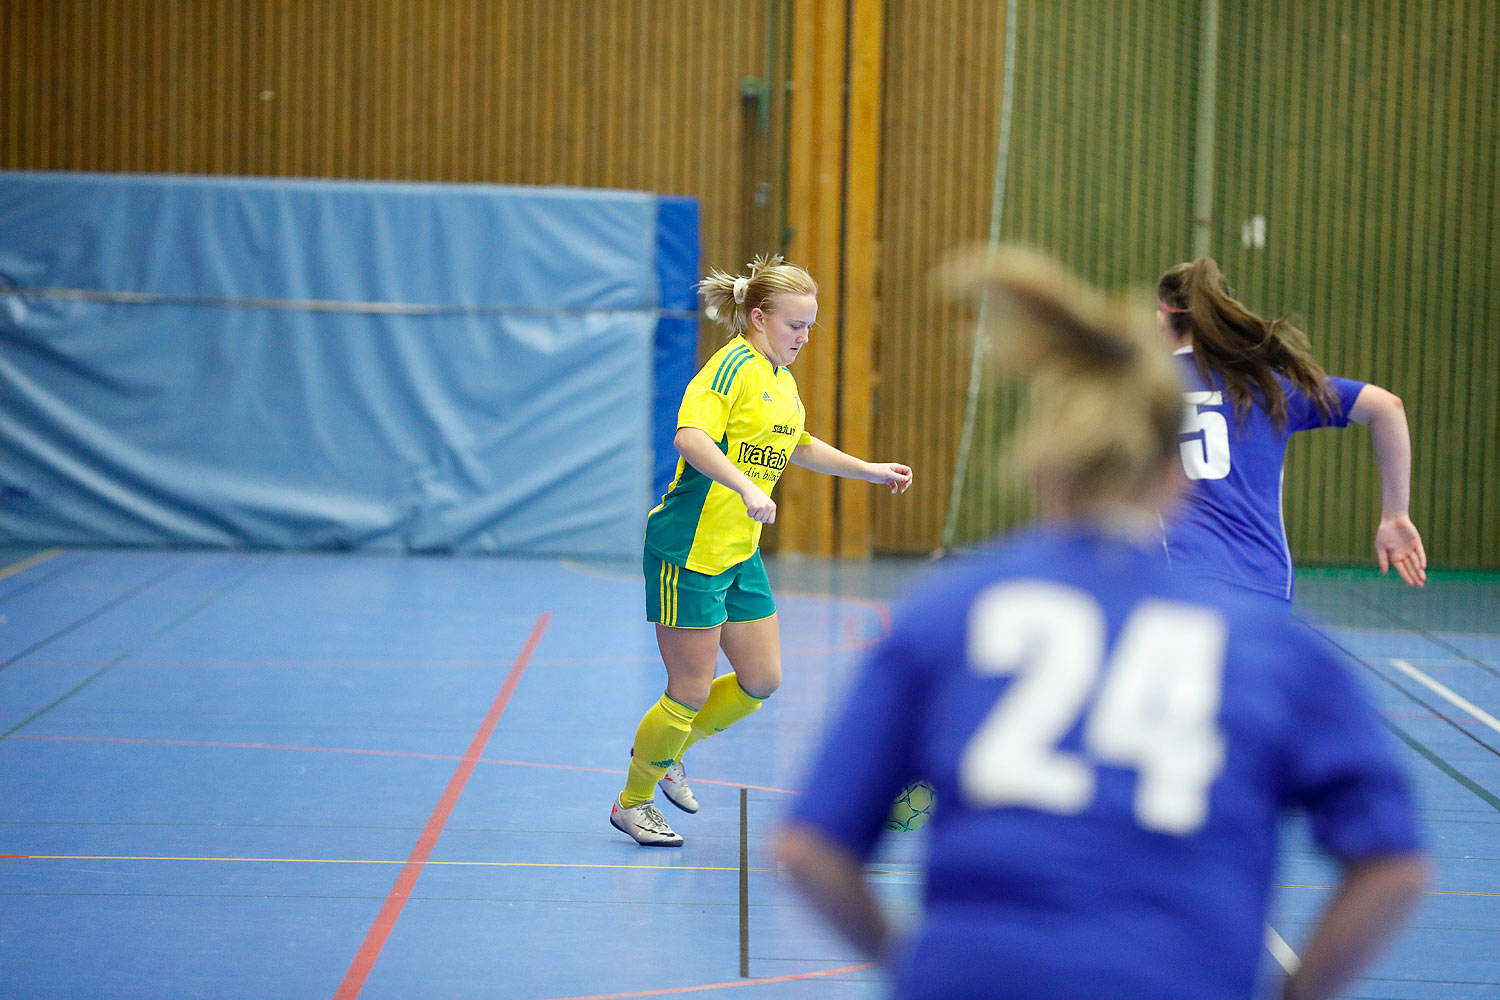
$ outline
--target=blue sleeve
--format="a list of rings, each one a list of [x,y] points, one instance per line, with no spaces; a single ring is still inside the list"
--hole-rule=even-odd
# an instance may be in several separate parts
[[[920,698],[915,636],[898,621],[891,635],[872,651],[822,742],[802,791],[790,812],[790,823],[810,827],[839,843],[861,859],[868,857],[879,837],[894,798],[903,785],[916,778],[913,765]]]
[[[1349,424],[1349,414],[1358,396],[1367,383],[1339,377],[1331,377],[1329,381],[1336,395],[1335,411],[1332,416],[1326,415],[1313,399],[1290,382],[1283,380],[1283,386],[1286,392],[1289,428],[1292,432],[1323,427],[1344,428]]]
[[[1351,670],[1324,641],[1305,633],[1297,644],[1289,644],[1303,662],[1292,664],[1300,682],[1294,697],[1295,720],[1287,772],[1289,803],[1307,811],[1316,841],[1332,855],[1344,861],[1418,851],[1420,843],[1411,793],[1405,775],[1395,759],[1392,742]]]

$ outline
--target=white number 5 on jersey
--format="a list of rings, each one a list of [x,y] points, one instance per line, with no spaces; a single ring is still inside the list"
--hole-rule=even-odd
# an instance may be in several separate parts
[[[1218,391],[1195,391],[1184,393],[1185,409],[1181,435],[1192,437],[1179,443],[1184,469],[1189,480],[1224,479],[1230,472],[1230,458],[1228,424],[1223,414],[1201,407],[1222,405],[1224,395]]]
[[[1133,769],[1138,777],[1133,813],[1142,829],[1185,836],[1201,828],[1207,817],[1209,786],[1223,767],[1224,745],[1216,720],[1220,700],[1226,632],[1223,619],[1212,609],[1163,601],[1144,601],[1131,613],[1106,664],[1104,615],[1093,598],[1080,590],[1053,584],[1025,581],[991,587],[973,606],[969,634],[969,666],[981,676],[1014,676],[963,751],[958,777],[965,796],[976,807],[1024,806],[1061,814],[1079,814],[1094,800],[1096,767],[1101,764]],[[1061,750],[1057,744],[1082,720],[1083,754]]]

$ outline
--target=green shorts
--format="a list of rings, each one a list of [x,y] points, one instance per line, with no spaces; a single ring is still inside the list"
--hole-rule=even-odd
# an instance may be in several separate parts
[[[672,627],[705,629],[716,627],[726,622],[739,623],[763,620],[776,614],[776,608],[765,569],[759,552],[719,574],[707,575],[665,562],[646,549],[643,562],[648,621]]]

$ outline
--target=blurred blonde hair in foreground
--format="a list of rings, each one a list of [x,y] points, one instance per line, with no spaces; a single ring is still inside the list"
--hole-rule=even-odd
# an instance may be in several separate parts
[[[1025,247],[1006,245],[957,252],[938,272],[939,284],[951,295],[979,302],[992,362],[1003,379],[1026,381],[1032,389],[1030,412],[1017,432],[1013,457],[1021,469],[1064,494],[1075,511],[1142,502],[1152,495],[1177,457],[1182,411],[1182,387],[1144,302],[1124,297],[1108,297],[1046,256]]]

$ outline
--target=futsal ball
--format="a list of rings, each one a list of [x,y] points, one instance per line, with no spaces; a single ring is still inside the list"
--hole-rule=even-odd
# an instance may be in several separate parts
[[[918,781],[904,787],[894,800],[891,811],[884,824],[886,829],[898,832],[910,832],[921,828],[930,820],[936,799],[935,792],[927,781]]]

